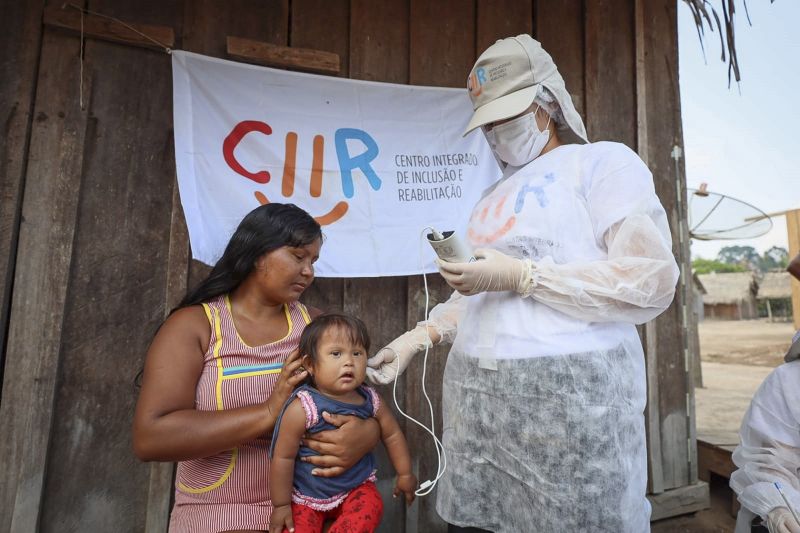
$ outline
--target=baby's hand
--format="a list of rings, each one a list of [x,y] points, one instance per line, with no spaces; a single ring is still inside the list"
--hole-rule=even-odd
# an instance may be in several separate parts
[[[415,498],[415,492],[418,482],[416,477],[412,474],[406,474],[397,476],[396,484],[392,495],[395,497],[402,492],[405,496],[407,505],[411,505]]]
[[[282,533],[286,527],[292,533],[294,530],[291,508],[291,504],[274,507],[270,520],[269,533]]]

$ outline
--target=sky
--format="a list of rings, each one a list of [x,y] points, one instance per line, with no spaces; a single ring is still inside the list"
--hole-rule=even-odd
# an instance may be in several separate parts
[[[737,85],[734,79],[728,89],[727,63],[720,60],[720,44],[718,31],[704,33],[705,59],[699,42],[690,9],[680,1],[678,19],[681,104],[686,164],[687,187],[696,188],[703,182],[708,182],[708,190],[744,201],[768,213],[800,208],[800,97],[800,3],[796,0],[749,0],[747,4],[752,26],[748,24],[742,0],[735,0],[737,10],[735,18],[736,44],[742,81]],[[775,216],[771,230],[762,237],[744,240],[692,241],[692,256],[714,259],[721,247],[731,245],[753,246],[760,254],[774,245],[789,249],[785,216]],[[720,1],[712,1],[722,19]]]

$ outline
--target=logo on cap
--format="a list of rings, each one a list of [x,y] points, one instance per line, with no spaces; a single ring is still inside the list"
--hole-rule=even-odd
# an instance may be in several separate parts
[[[486,78],[485,69],[479,66],[468,78],[467,83],[467,87],[472,97],[476,97],[480,95],[482,91],[482,85],[486,82]]]

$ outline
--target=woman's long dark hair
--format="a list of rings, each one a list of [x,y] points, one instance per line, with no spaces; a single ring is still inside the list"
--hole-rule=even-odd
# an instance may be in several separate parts
[[[207,278],[191,291],[187,295],[171,313],[178,309],[208,301],[219,295],[231,292],[251,273],[255,266],[255,262],[264,254],[284,246],[297,247],[307,245],[322,237],[321,227],[307,212],[293,204],[269,203],[256,208],[245,216],[230,239],[222,256],[215,265]],[[134,378],[135,389],[141,388],[144,367],[142,367]]]
[[[252,272],[258,259],[265,254],[284,246],[298,247],[307,245],[322,237],[321,227],[307,212],[293,204],[268,203],[257,207],[245,216],[230,239],[222,256],[213,267],[208,277],[186,295],[176,309],[198,304],[208,301],[219,295],[231,292]]]

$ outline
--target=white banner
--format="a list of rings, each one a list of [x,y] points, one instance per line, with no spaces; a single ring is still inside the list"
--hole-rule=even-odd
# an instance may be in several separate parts
[[[323,226],[325,240],[315,272],[321,277],[346,277],[404,275],[435,271],[433,251],[420,235],[426,226],[464,232],[470,212],[483,190],[499,178],[500,172],[486,141],[479,132],[460,137],[473,111],[465,89],[434,88],[361,81],[283,71],[233,62],[173,50],[174,127],[177,172],[181,200],[188,227],[193,257],[213,266],[242,217],[264,202],[294,203],[312,214]]]

